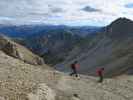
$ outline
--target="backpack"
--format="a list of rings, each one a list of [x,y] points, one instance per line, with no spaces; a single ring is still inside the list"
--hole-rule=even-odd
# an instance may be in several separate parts
[[[79,69],[80,65],[79,64],[75,64],[76,69]]]
[[[78,69],[79,68],[79,64],[73,64],[75,63],[71,64],[71,68],[74,69]]]
[[[75,64],[71,64],[71,68],[74,69],[75,69]]]
[[[103,70],[101,69],[99,69],[95,72],[97,72],[97,75],[102,75],[103,74]]]

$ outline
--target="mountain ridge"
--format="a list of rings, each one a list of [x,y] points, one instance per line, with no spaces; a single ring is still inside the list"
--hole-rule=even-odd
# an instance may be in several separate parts
[[[40,25],[22,25],[18,26],[14,25],[5,25],[1,24],[0,27],[0,32],[3,33],[8,36],[13,37],[24,37],[28,35],[34,35],[42,33],[48,34],[47,33],[51,34],[49,33],[54,33],[51,31],[57,32],[55,31],[62,30],[69,31],[75,34],[81,35],[82,36],[86,36],[88,34],[94,33],[100,31],[101,29],[101,27],[91,26],[73,26],[57,25],[42,25],[44,24]]]

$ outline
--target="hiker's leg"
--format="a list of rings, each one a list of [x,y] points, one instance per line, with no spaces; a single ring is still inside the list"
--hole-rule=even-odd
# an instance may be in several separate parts
[[[98,78],[99,76],[98,82],[101,82],[101,76],[99,74]]]
[[[78,74],[76,68],[74,71],[76,77],[78,77]]]
[[[101,82],[103,82],[103,75],[101,75]]]
[[[71,76],[73,76],[75,73],[73,69],[72,72],[70,75]]]
[[[103,75],[100,75],[100,79],[99,82],[102,83],[103,81]]]
[[[100,82],[100,78],[101,79],[99,74],[98,78],[98,82]]]
[[[73,73],[70,73],[70,77],[71,76],[75,73],[71,72]]]

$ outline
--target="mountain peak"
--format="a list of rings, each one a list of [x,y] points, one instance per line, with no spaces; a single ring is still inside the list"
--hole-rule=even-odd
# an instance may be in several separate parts
[[[111,23],[111,25],[116,24],[124,24],[122,23],[127,24],[133,23],[133,21],[124,17],[121,17],[117,19]]]
[[[108,35],[112,37],[124,37],[122,36],[126,37],[124,36],[129,36],[133,35],[133,21],[129,19],[122,17],[120,18],[119,18],[114,21],[109,25],[106,27],[106,31],[107,35]]]

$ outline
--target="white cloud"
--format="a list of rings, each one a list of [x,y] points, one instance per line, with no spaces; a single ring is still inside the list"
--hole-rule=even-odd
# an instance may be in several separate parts
[[[133,19],[133,8],[128,8],[124,6],[131,3],[133,3],[133,1],[131,0],[1,0],[0,3],[0,22],[9,21],[10,23],[17,24],[22,24],[39,23],[58,24],[81,25],[103,25],[108,24],[113,20],[114,20],[119,17],[126,17],[132,19]],[[81,9],[87,6],[92,7],[92,8],[101,10],[99,11],[101,12],[90,12],[84,11]]]

